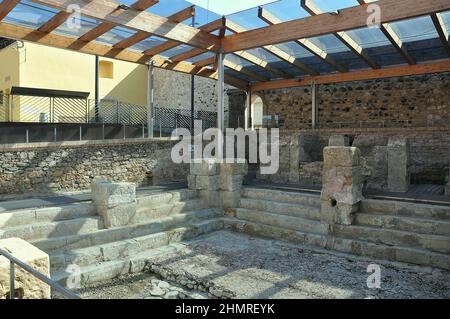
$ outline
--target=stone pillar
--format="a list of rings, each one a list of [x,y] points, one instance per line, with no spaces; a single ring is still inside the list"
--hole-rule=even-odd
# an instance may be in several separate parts
[[[294,133],[291,137],[289,147],[289,174],[288,181],[291,183],[298,183],[299,181],[299,177],[300,155],[300,136],[295,134]]]
[[[388,187],[389,191],[398,192],[407,192],[409,188],[410,181],[409,166],[409,147],[407,138],[395,137],[391,137],[388,141],[387,153],[388,163]]]
[[[332,135],[329,139],[329,146],[350,146],[350,141],[348,137],[344,135]]]
[[[449,167],[449,172],[447,184],[445,188],[445,195],[450,196],[450,169]]]
[[[199,192],[199,196],[212,207],[234,208],[238,206],[241,195],[242,186],[244,177],[247,173],[247,164],[235,162],[231,163],[221,163],[214,159],[197,161],[190,164],[190,174],[188,177],[188,188]]]
[[[352,147],[326,147],[324,150],[324,163],[322,180],[321,207],[321,220],[331,226],[334,224],[351,225],[353,223],[354,213],[358,211],[360,202],[363,198],[362,194],[363,180],[361,172],[360,155],[359,149]]]
[[[136,214],[137,203],[136,200],[136,187],[134,183],[117,183],[105,180],[98,179],[93,182],[91,187],[92,191],[92,200],[97,210],[98,214],[102,217],[106,228],[118,227],[128,225]]]
[[[9,238],[0,240],[0,248],[7,251],[12,255],[48,277],[50,277],[50,262],[48,254],[45,253],[29,243],[19,238]],[[51,290],[49,286],[38,279],[18,266],[16,264],[15,271],[15,286],[16,298],[31,299],[51,299]],[[0,257],[0,299],[9,298],[10,286],[10,281],[9,277],[10,271],[10,263],[8,259],[4,257]]]

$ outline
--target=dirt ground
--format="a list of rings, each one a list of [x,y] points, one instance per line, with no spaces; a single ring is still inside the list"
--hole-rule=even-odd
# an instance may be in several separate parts
[[[450,298],[450,272],[441,270],[380,261],[348,255],[319,251],[313,251],[304,247],[280,241],[252,237],[226,231],[219,231],[190,242],[175,245],[178,251],[152,258],[149,262],[146,273],[119,278],[109,283],[81,291],[82,298],[135,298],[139,299],[158,298],[280,298],[332,298]],[[368,277],[373,273],[367,271],[370,264],[380,265],[380,288],[367,288]]]

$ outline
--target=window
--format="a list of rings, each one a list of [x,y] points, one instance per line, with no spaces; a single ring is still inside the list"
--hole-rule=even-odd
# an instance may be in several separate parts
[[[262,127],[263,123],[263,102],[261,98],[259,97],[257,97],[253,103],[252,102],[251,109],[253,125],[255,128],[259,128]]]
[[[101,78],[105,78],[112,79],[113,77],[113,62],[107,61],[99,61],[99,77]]]

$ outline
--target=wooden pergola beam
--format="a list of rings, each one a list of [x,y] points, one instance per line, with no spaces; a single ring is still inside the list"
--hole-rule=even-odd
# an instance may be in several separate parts
[[[0,5],[0,22],[9,14],[20,1],[21,0],[3,0],[2,4],[1,2]]]
[[[269,45],[261,47],[266,51],[283,61],[310,75],[318,75],[319,72],[308,66],[300,61],[295,57],[278,47],[274,45]],[[226,28],[235,34],[245,32],[248,30],[227,18],[226,23]],[[282,76],[285,77],[290,78],[293,76],[287,75]]]
[[[416,63],[415,59],[411,56],[400,37],[399,37],[395,31],[389,23],[385,23],[380,25],[380,29],[386,37],[403,58],[407,61],[408,64],[412,65],[416,64]],[[375,0],[357,0],[360,5],[364,5],[373,2],[377,1]]]
[[[114,28],[116,25],[115,23],[107,22],[102,22],[101,24],[87,32],[86,34],[82,35],[79,39],[80,41],[89,42],[94,40],[105,33]],[[160,1],[158,0],[138,0],[130,6],[133,9],[139,11],[143,11],[158,3]]]
[[[329,54],[320,48],[311,41],[307,39],[298,39],[294,42],[306,49],[317,57],[330,65],[340,72],[348,72],[347,68],[330,57]],[[258,13],[258,17],[265,22],[270,25],[278,24],[284,22],[262,7],[259,7]]]
[[[166,41],[166,42],[145,51],[144,54],[150,56],[150,57],[171,49],[178,46],[182,44],[181,42],[175,41]],[[225,23],[225,19],[224,18],[220,18],[204,25],[199,28],[199,29],[209,33],[215,31],[224,27]]]
[[[266,90],[307,86],[314,82],[317,84],[329,84],[346,82],[357,81],[371,80],[375,79],[405,76],[446,72],[450,72],[450,60],[446,61],[435,62],[423,64],[409,65],[396,67],[392,67],[374,70],[353,71],[353,72],[331,74],[306,77],[288,80],[284,80],[272,81],[251,85],[251,89],[253,92]]]
[[[435,27],[438,33],[442,43],[449,57],[450,57],[450,45],[449,40],[450,42],[450,36],[446,28],[445,23],[441,14],[440,13],[436,13],[431,15],[432,20]]]
[[[133,35],[119,42],[114,45],[115,48],[124,49],[128,48],[141,41],[153,35],[146,32],[139,31]],[[178,23],[188,19],[195,15],[195,6],[190,6],[168,17],[169,20]]]
[[[118,6],[117,2],[109,0],[70,0],[71,5],[79,5],[81,14],[93,18],[123,26],[138,31],[146,32],[164,38],[181,42],[193,46],[216,52],[221,48],[221,40],[219,37],[181,23],[175,23],[164,17],[162,17],[146,11],[139,11],[132,9],[124,9]],[[53,7],[62,11],[66,11],[67,0],[31,0],[44,5]]]
[[[328,34],[355,29],[367,27],[367,22],[368,14],[366,10],[368,5],[359,5],[354,7],[340,10],[338,14],[334,14],[328,13],[290,21],[249,31],[243,33],[226,36],[222,41],[223,50],[227,53],[259,47],[267,45],[293,41],[297,39],[313,37]],[[432,14],[450,9],[450,1],[446,0],[378,0],[377,5],[382,9],[381,23],[385,23]]]
[[[55,15],[40,27],[39,28],[38,30],[45,33],[50,33],[64,23],[70,17],[71,13],[63,11],[61,11]]]
[[[368,64],[372,68],[376,69],[381,68],[367,53],[348,33],[344,32],[335,32],[332,34],[337,38],[352,51]],[[311,16],[321,15],[325,13],[311,0],[301,0],[301,5]]]

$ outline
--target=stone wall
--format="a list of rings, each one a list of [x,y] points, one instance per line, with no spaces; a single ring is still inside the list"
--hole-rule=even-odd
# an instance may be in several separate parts
[[[359,125],[362,120],[364,127],[375,127],[374,125],[382,124],[394,126],[395,123],[408,121],[414,126],[424,126],[427,122],[442,123],[447,124],[450,119],[450,73],[392,78],[336,84],[319,85],[319,123],[325,127],[339,127],[340,123],[348,126],[350,122]],[[295,88],[281,89],[258,92],[264,101],[264,113],[272,116],[278,113],[280,117],[280,127],[286,129],[294,129],[311,127],[311,87],[305,87]]]
[[[412,184],[436,184],[445,185],[448,174],[450,159],[450,129],[424,129],[357,129],[285,131],[281,131],[280,142],[280,169],[277,174],[260,178],[276,182],[291,182],[295,179],[292,175],[295,169],[289,161],[293,150],[287,147],[291,139],[299,140],[298,150],[299,154],[298,168],[298,182],[302,184],[312,184],[316,185],[321,183],[323,155],[323,148],[328,145],[329,138],[333,135],[345,135],[349,136],[353,146],[358,147],[361,152],[361,158],[362,172],[368,181],[368,187],[376,189],[387,189],[388,159],[387,149],[389,137],[406,138],[409,143],[409,167]]]
[[[122,182],[133,182],[139,185],[148,185],[160,183],[166,181],[185,180],[188,173],[189,166],[176,164],[172,162],[170,155],[171,149],[176,141],[162,140],[134,139],[136,140],[117,140],[51,143],[10,144],[0,145],[0,197],[8,197],[13,194],[48,194],[69,191],[88,190],[93,179],[99,177]]]
[[[164,108],[189,109],[191,108],[191,75],[183,73],[170,71],[156,68],[154,78],[155,78],[154,99],[155,107]],[[217,112],[217,81],[208,79],[203,77],[195,76],[195,107],[197,111],[204,111]],[[225,124],[228,120],[228,95],[225,93]],[[226,85],[225,88],[228,89],[233,88]]]

